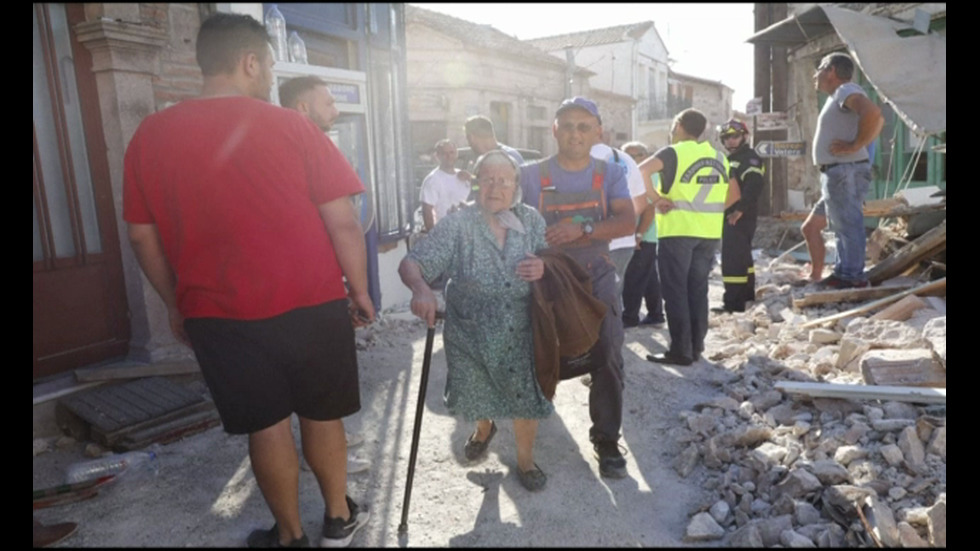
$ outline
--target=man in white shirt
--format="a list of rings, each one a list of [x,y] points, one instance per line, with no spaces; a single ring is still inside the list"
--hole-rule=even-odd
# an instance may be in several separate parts
[[[469,197],[471,187],[468,182],[460,180],[457,176],[457,170],[454,166],[458,156],[458,152],[454,143],[446,138],[435,143],[434,150],[440,165],[428,174],[423,181],[420,196],[424,225],[424,231],[429,232],[438,221],[451,212],[464,205]]]
[[[599,141],[591,146],[590,155],[594,158],[618,164],[626,170],[628,186],[636,218],[640,215],[646,207],[645,188],[641,174],[636,163],[633,158],[622,151],[611,147]],[[628,235],[610,240],[610,257],[616,267],[617,281],[617,296],[622,297],[622,292],[625,269],[637,246],[635,235]]]

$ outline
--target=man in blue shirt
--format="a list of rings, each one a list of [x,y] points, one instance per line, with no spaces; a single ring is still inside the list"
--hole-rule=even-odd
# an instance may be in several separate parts
[[[622,421],[623,366],[621,356],[613,352],[622,347],[624,338],[615,268],[609,256],[609,239],[633,234],[636,220],[624,170],[620,165],[595,159],[590,154],[591,146],[598,141],[601,123],[596,104],[586,98],[576,97],[563,101],[556,113],[553,131],[558,147],[557,155],[522,167],[521,182],[524,202],[538,209],[548,223],[546,239],[549,246],[558,248],[576,260],[592,276],[594,296],[608,306],[600,331],[598,347],[603,361],[592,374],[589,403],[592,425],[590,435],[599,463],[600,474],[605,477],[622,478],[626,476],[626,462],[618,446]]]

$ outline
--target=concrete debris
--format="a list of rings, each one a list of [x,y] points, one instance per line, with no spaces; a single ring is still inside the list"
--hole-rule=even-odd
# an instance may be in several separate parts
[[[941,363],[944,371],[946,367],[946,315],[941,317],[933,318],[926,323],[922,332],[922,338],[926,341]]]
[[[731,509],[730,505],[724,500],[719,500],[708,511],[712,518],[719,524],[725,524],[728,519]]]
[[[925,458],[925,450],[922,442],[919,438],[916,429],[910,426],[906,428],[899,434],[898,445],[901,450],[906,461],[913,466],[920,466],[924,464]]]
[[[927,305],[905,321],[859,317],[838,321],[834,327],[799,329],[801,324],[854,307],[830,304],[793,311],[791,294],[802,292],[764,272],[758,272],[757,304],[746,312],[712,316],[712,334],[720,335],[723,367],[736,375],[721,384],[718,398],[699,404],[681,417],[686,436],[673,465],[685,478],[701,468],[711,474],[710,499],[691,520],[688,541],[706,541],[728,528],[731,532],[724,544],[735,547],[895,547],[945,546],[946,423],[945,408],[902,401],[849,400],[786,394],[774,389],[779,381],[828,382],[859,385],[887,379],[891,385],[915,372],[945,375],[945,313]]]
[[[842,335],[835,331],[827,329],[814,329],[809,331],[808,342],[816,344],[831,344],[840,341]]]
[[[917,530],[908,523],[903,521],[898,523],[897,527],[899,534],[899,541],[902,548],[925,548],[930,544],[919,534]]]
[[[721,539],[725,534],[725,529],[717,523],[710,513],[703,512],[694,515],[686,530],[685,541],[695,542],[706,541]]]
[[[935,504],[927,510],[926,514],[928,519],[929,539],[929,543],[935,547],[946,547],[946,496],[944,491],[939,497]]]
[[[793,530],[785,530],[780,535],[780,542],[784,547],[791,548],[815,548],[816,546],[812,540]]]

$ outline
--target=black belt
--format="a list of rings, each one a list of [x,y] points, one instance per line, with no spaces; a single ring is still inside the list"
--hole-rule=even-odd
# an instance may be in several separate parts
[[[863,160],[861,161],[848,162],[832,163],[828,164],[818,165],[818,169],[821,173],[825,173],[828,170],[835,167],[840,165],[855,164],[866,163],[870,161],[866,160]]]

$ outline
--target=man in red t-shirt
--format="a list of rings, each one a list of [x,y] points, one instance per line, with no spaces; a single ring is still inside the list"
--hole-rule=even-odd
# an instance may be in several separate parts
[[[368,291],[365,241],[349,196],[365,190],[354,171],[331,141],[302,114],[269,104],[274,60],[265,28],[249,16],[218,13],[203,23],[197,38],[197,58],[205,79],[201,96],[146,117],[134,135],[125,154],[124,213],[130,239],[141,268],[166,305],[175,337],[193,348],[227,433],[248,435],[252,471],[277,524],[268,530],[257,530],[248,537],[249,546],[297,545],[309,542],[303,532],[298,503],[299,464],[290,424],[293,411],[299,416],[304,456],[317,478],[326,508],[321,546],[346,546],[369,515],[346,495],[346,447],[342,418],[360,409],[353,326],[370,323],[375,313]]]

